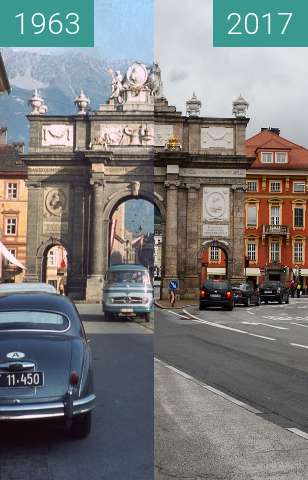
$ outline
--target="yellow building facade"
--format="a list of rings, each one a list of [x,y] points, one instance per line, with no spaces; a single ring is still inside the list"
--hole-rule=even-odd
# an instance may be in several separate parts
[[[26,184],[26,168],[19,156],[21,145],[17,144],[9,145],[4,143],[0,144],[0,227],[1,241],[10,252],[18,259],[21,264],[26,265],[27,216],[27,212],[28,194]],[[10,263],[2,255],[1,264],[1,282],[22,282],[24,275],[24,271]]]

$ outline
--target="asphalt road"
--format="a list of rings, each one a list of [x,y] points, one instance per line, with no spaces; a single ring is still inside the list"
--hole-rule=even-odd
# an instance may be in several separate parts
[[[153,419],[154,413],[153,408],[153,336],[149,330],[130,322],[105,323],[99,312],[99,307],[83,305],[79,307],[83,314],[84,325],[91,341],[94,361],[97,404],[94,412],[92,433],[86,440],[71,440],[65,436],[60,426],[43,423],[1,425],[0,448],[0,480],[130,480],[152,480],[154,475],[153,470]]]
[[[289,306],[272,304],[249,308],[238,307],[231,312],[216,310],[199,311],[196,307],[186,309],[186,313],[178,310],[170,311],[157,309],[155,320],[155,348],[157,357],[200,380],[258,409],[263,417],[286,428],[296,427],[308,433],[308,298],[291,299]]]

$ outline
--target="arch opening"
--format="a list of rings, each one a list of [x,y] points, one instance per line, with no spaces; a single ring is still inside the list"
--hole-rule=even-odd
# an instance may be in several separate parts
[[[230,267],[231,257],[230,252],[228,246],[223,243],[218,241],[213,240],[205,243],[203,246],[201,254],[201,261],[200,284],[201,285],[207,280],[230,280]]]
[[[43,253],[42,262],[42,273],[41,277],[43,282],[50,284],[55,287],[56,291],[61,294],[67,295],[69,289],[68,274],[68,254],[67,250],[63,244],[59,243],[54,243],[47,246]]]
[[[135,263],[139,263],[145,266],[149,271],[152,279],[160,279],[162,268],[162,216],[159,208],[153,200],[143,196],[134,197],[130,196],[124,196],[118,200],[110,212],[108,241],[109,245],[108,252],[108,265]]]

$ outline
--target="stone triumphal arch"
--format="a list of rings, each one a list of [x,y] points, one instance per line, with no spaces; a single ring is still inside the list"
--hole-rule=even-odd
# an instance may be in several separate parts
[[[244,196],[246,171],[253,160],[245,157],[245,133],[248,120],[245,116],[245,103],[242,98],[234,104],[235,118],[216,118],[200,117],[200,103],[194,95],[189,103],[186,117],[168,103],[162,92],[161,74],[158,64],[148,67],[140,63],[132,64],[124,76],[119,72],[112,72],[112,92],[109,100],[95,111],[89,109],[89,100],[83,91],[74,101],[78,112],[73,115],[47,115],[45,102],[36,91],[30,102],[33,110],[28,117],[30,125],[29,151],[24,157],[28,170],[28,189],[29,195],[27,253],[27,281],[42,280],[46,252],[54,245],[64,245],[68,256],[68,291],[71,297],[77,299],[100,300],[104,274],[108,266],[110,221],[113,211],[122,201],[132,198],[143,198],[156,206],[162,218],[162,294],[167,296],[169,279],[179,279],[181,296],[192,297],[198,293],[202,251],[212,242],[219,242],[228,253],[228,274],[231,279],[242,279],[244,274]]]

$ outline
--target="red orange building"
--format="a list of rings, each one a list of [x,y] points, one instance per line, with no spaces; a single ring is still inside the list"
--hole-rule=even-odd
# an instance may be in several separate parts
[[[279,128],[262,128],[260,132],[246,141],[246,155],[257,157],[247,174],[246,211],[245,246],[246,250],[243,254],[250,260],[246,270],[247,279],[259,284],[264,278],[286,280],[293,278],[299,278],[304,288],[308,288],[308,213],[307,209],[308,171],[308,149],[298,145],[280,136]],[[208,261],[208,276],[216,277],[225,275],[225,261],[223,252],[213,246],[204,261]]]

